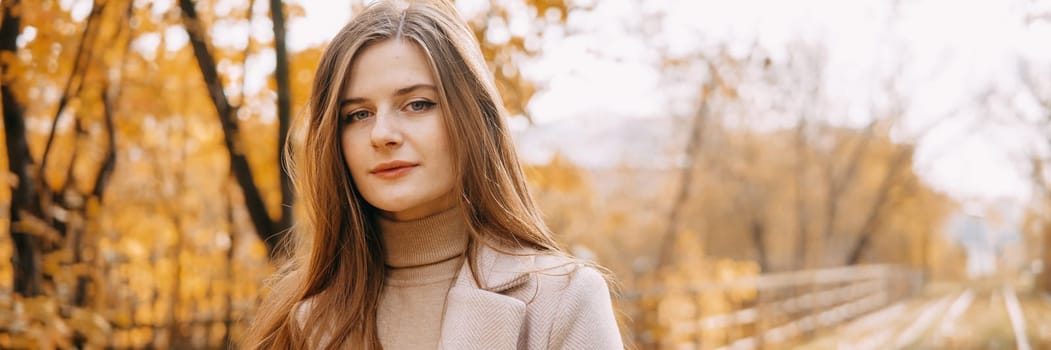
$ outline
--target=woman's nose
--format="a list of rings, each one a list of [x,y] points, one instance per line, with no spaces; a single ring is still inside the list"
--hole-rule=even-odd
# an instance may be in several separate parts
[[[386,148],[395,147],[401,144],[403,139],[401,131],[398,124],[396,112],[389,111],[376,114],[371,133],[371,138],[373,147],[379,148],[388,147]]]

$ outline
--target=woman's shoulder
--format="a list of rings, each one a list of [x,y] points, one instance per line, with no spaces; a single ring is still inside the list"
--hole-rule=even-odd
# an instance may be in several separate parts
[[[546,340],[548,347],[559,348],[622,348],[617,322],[613,312],[609,288],[606,276],[598,266],[593,263],[563,254],[524,249],[514,253],[519,254],[532,254],[526,259],[519,259],[530,263],[518,267],[520,272],[528,276],[522,284],[504,293],[521,300],[527,305],[528,313],[536,326],[549,330]]]
[[[534,259],[534,271],[540,280],[556,286],[560,284],[568,288],[592,289],[599,288],[608,293],[606,277],[594,263],[569,256],[558,254],[537,254]]]
[[[501,248],[485,247],[479,255],[480,270],[483,275],[483,279],[496,282],[489,285],[506,285],[503,287],[513,287],[517,284],[525,283],[530,280],[552,291],[560,291],[568,287],[581,288],[599,288],[608,293],[605,276],[594,263],[567,255],[559,252],[545,251],[527,247]]]
[[[544,298],[562,299],[576,297],[585,298],[596,297],[609,298],[609,290],[606,276],[595,263],[558,252],[543,251],[532,248],[519,247],[512,249],[487,249],[479,256],[484,280],[495,283],[489,285],[503,285],[499,289],[514,290],[512,294],[525,295],[527,299]]]

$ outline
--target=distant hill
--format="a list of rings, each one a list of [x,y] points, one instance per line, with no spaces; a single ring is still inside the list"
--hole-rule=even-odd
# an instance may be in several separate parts
[[[674,168],[685,142],[686,120],[667,118],[580,117],[554,122],[534,125],[514,133],[514,138],[524,162],[532,164],[546,163],[558,151],[577,166],[594,170],[605,168],[626,167],[633,168],[666,169]]]

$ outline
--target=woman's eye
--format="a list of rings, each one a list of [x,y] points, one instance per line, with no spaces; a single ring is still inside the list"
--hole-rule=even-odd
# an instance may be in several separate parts
[[[408,106],[411,111],[418,112],[424,111],[429,109],[436,105],[436,103],[428,101],[420,100],[411,102]]]
[[[371,115],[369,112],[364,110],[360,110],[349,113],[344,116],[344,122],[351,122],[367,118]]]

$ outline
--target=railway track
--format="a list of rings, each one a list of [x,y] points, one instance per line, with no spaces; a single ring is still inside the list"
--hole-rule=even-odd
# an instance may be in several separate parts
[[[826,332],[812,341],[795,347],[799,349],[1013,349],[1026,350],[1051,348],[1051,296],[1018,291],[1012,285],[976,286],[962,286],[954,291],[916,297],[895,304]]]

